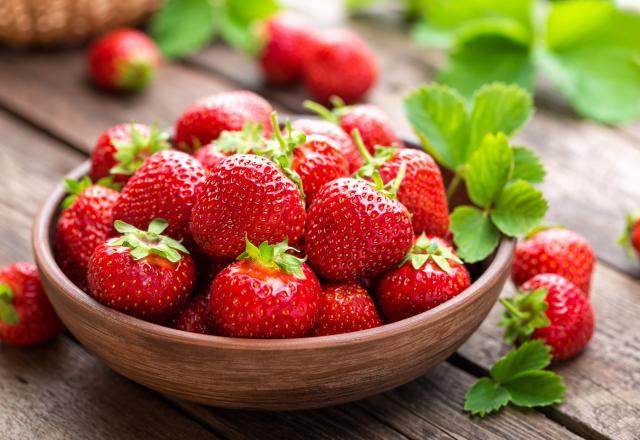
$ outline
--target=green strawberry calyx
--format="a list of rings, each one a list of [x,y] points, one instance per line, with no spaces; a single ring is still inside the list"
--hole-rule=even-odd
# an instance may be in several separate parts
[[[148,135],[143,135],[132,122],[130,129],[130,137],[129,141],[113,139],[111,141],[115,148],[114,158],[118,164],[110,169],[110,174],[132,175],[138,170],[146,158],[151,155],[160,151],[170,148],[168,141],[168,134],[164,132],[159,131],[156,124],[152,124]]]
[[[66,209],[72,206],[82,192],[94,185],[88,176],[84,176],[81,180],[77,181],[69,178],[64,178],[65,188],[68,194],[62,202],[62,209]],[[117,191],[121,190],[121,184],[115,183],[112,176],[110,176],[98,180],[95,184],[101,186],[113,189]]]
[[[227,154],[247,154],[251,152],[262,151],[266,146],[266,140],[263,135],[263,125],[248,120],[243,126],[242,130],[230,131],[225,130],[220,135],[212,144],[217,151]]]
[[[136,260],[142,259],[152,254],[162,257],[173,263],[181,261],[183,257],[181,253],[189,254],[189,251],[182,245],[181,241],[176,240],[165,235],[161,235],[168,226],[168,222],[163,219],[155,219],[149,225],[147,231],[143,231],[131,225],[119,220],[114,221],[114,228],[123,235],[115,240],[106,243],[109,246],[122,246],[130,248],[130,255]]]
[[[459,258],[449,246],[444,246],[435,239],[430,238],[423,232],[417,239],[409,252],[400,264],[401,266],[410,261],[412,266],[416,270],[422,268],[427,261],[431,260],[441,269],[448,274],[452,273],[451,262],[459,264],[463,264],[462,260]]]
[[[268,268],[278,269],[297,278],[302,279],[306,278],[302,269],[302,265],[305,260],[297,257],[288,253],[289,250],[296,250],[289,246],[287,239],[275,245],[271,245],[265,241],[258,246],[253,245],[245,236],[246,247],[244,252],[236,258],[239,260],[250,260]]]
[[[125,60],[121,60],[116,63],[116,68],[117,76],[115,81],[117,86],[123,90],[132,91],[138,91],[147,87],[151,82],[155,76],[156,70],[156,64],[146,57],[136,56]]]
[[[397,149],[396,147],[376,146],[373,157],[364,144],[360,133],[358,129],[354,128],[351,133],[353,139],[356,146],[364,161],[363,165],[353,175],[354,178],[372,178],[373,174],[377,171],[388,161],[393,157]]]
[[[13,304],[13,291],[7,283],[0,283],[0,321],[6,324],[11,325],[17,325],[19,322],[19,316]]]
[[[632,241],[632,237],[633,231],[639,221],[640,223],[640,209],[626,214],[626,223],[625,228],[622,234],[617,238],[617,243],[624,248],[629,256],[629,258],[634,259],[635,255],[633,254],[637,251],[640,256],[640,250],[636,251],[634,249]]]
[[[513,299],[503,298],[500,301],[506,310],[504,319],[499,322],[499,326],[505,327],[505,331],[504,340],[509,344],[527,342],[536,329],[546,327],[551,324],[549,319],[546,315],[548,304],[546,300],[547,294],[547,288],[543,287],[529,291],[518,291]]]

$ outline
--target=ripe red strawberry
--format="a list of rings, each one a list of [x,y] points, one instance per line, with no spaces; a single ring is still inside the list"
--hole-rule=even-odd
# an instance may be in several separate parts
[[[258,248],[247,240],[245,253],[241,254],[238,261],[225,268],[215,279],[211,288],[211,309],[214,325],[223,335],[236,337],[255,338],[288,338],[310,336],[317,320],[322,292],[320,284],[313,272],[301,259],[286,253],[290,249],[286,240],[273,246],[263,242]]]
[[[618,238],[618,243],[626,249],[631,259],[634,257],[634,250],[639,262],[640,260],[640,210],[627,214],[627,224],[624,233]]]
[[[358,170],[363,165],[363,160],[354,143],[351,137],[338,126],[328,121],[317,119],[309,119],[304,118],[293,121],[292,128],[308,135],[314,134],[324,136],[334,141],[339,150],[343,153],[349,164],[349,172],[352,173]]]
[[[211,171],[222,161],[227,158],[227,154],[220,151],[215,145],[210,143],[197,150],[194,154],[194,156],[203,166],[207,171]]]
[[[397,198],[408,210],[411,215],[414,234],[426,233],[444,237],[449,228],[448,202],[440,169],[430,155],[422,151],[414,149],[392,149],[384,147],[376,147],[376,153],[373,158],[366,149],[363,144],[358,131],[354,129],[353,134],[354,140],[364,158],[365,164],[356,174],[360,176],[370,178],[374,172],[379,171],[384,183],[388,183],[397,178],[400,167],[404,167],[405,173],[397,193]]]
[[[207,285],[203,291],[196,294],[190,301],[178,314],[174,319],[172,327],[181,330],[188,332],[211,335],[215,334],[210,305],[210,285]]]
[[[90,258],[96,247],[104,242],[111,231],[112,225],[112,211],[119,197],[119,192],[101,185],[93,185],[87,176],[79,182],[69,179],[65,179],[69,195],[62,204],[63,209],[57,222],[54,243],[56,260],[61,269],[73,283],[83,290],[88,290],[87,275]]]
[[[253,122],[261,125],[265,136],[270,136],[272,130],[270,117],[273,110],[270,104],[260,96],[248,91],[229,91],[199,99],[186,109],[177,122],[175,132],[175,143],[179,148],[189,152],[197,149],[201,146],[217,139],[223,131],[241,131],[247,122]]]
[[[159,151],[170,148],[170,144],[167,141],[168,135],[157,130],[155,126],[151,127],[139,124],[119,124],[102,133],[97,141],[91,156],[91,167],[89,175],[94,182],[106,177],[113,176],[115,182],[124,183],[134,174],[146,158]]]
[[[57,316],[46,295],[41,284],[37,269],[32,263],[16,263],[7,267],[0,269],[0,341],[16,346],[27,346],[44,342],[52,338],[62,331],[64,327]]]
[[[355,281],[324,285],[320,311],[314,334],[316,336],[320,336],[353,332],[381,326],[383,323],[367,290]]]
[[[385,318],[393,322],[410,317],[431,309],[449,300],[459,294],[470,285],[470,274],[452,248],[442,238],[423,234],[416,238],[414,246],[400,267],[392,269],[386,273],[380,278],[377,288],[377,296],[379,304]]]
[[[302,236],[306,217],[303,200],[298,188],[271,160],[259,156],[246,154],[236,154],[227,158],[209,173],[199,195],[191,216],[190,228],[194,239],[201,249],[211,256],[218,259],[231,259],[236,257],[243,251],[245,237],[254,242],[266,241],[273,245],[287,238],[293,244],[298,242]]]
[[[90,260],[88,276],[91,295],[99,302],[129,315],[155,323],[164,323],[171,319],[187,302],[195,284],[195,265],[187,250],[180,242],[162,234],[168,225],[165,220],[155,219],[150,223],[147,231],[142,231],[129,224],[116,220],[115,229],[123,235],[109,240],[96,248]]]
[[[120,197],[113,210],[113,219],[124,221],[138,228],[143,228],[156,218],[162,218],[168,221],[169,226],[164,234],[176,239],[190,241],[189,222],[192,208],[195,203],[198,191],[205,179],[205,171],[201,164],[193,157],[185,153],[173,150],[167,150],[157,153],[145,160],[141,167],[130,179],[122,190]]]
[[[558,361],[572,357],[584,349],[592,337],[594,330],[594,315],[588,299],[577,286],[561,276],[547,273],[548,274],[538,274],[523,284],[513,300],[503,299],[501,301],[507,310],[505,319],[499,324],[506,327],[505,340],[509,343],[521,343],[530,339],[539,339],[551,347],[553,360]]]
[[[348,103],[357,101],[367,94],[376,82],[378,73],[377,63],[374,55],[363,40],[357,34],[345,29],[325,31],[310,47],[303,68],[303,76],[306,87],[317,100],[327,104],[332,96],[337,96]]]
[[[349,178],[341,178],[324,185],[316,196],[309,209],[305,240],[305,251],[313,268],[323,276],[333,280],[344,280],[374,276],[389,269],[401,261],[411,247],[413,240],[413,233],[410,217],[405,207],[389,195],[385,194],[379,179],[376,186],[366,181]]]
[[[112,31],[100,37],[90,46],[88,54],[88,64],[89,74],[96,84],[106,89],[128,91],[136,91],[145,88],[153,79],[161,60],[161,55],[155,43],[142,32],[129,28],[124,28]]]
[[[259,57],[260,63],[264,77],[269,84],[278,86],[291,84],[300,78],[305,55],[308,51],[314,37],[310,30],[311,26],[299,16],[286,12],[272,16],[264,22],[261,31],[264,42]]]
[[[594,252],[585,238],[575,232],[562,228],[555,227],[536,231],[525,240],[518,244],[512,270],[512,279],[515,285],[519,286],[533,276],[542,273],[554,273],[562,276],[576,285],[588,296],[590,287],[590,282],[595,260]]]

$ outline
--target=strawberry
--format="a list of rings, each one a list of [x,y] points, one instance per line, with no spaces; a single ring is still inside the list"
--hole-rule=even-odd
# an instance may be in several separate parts
[[[555,273],[564,277],[576,285],[588,296],[590,287],[590,282],[595,260],[594,252],[585,238],[575,232],[563,228],[556,227],[536,230],[517,246],[515,258],[512,269],[512,279],[515,285],[519,286],[533,276],[542,273]]]
[[[286,252],[291,249],[285,241],[272,246],[264,241],[258,248],[247,239],[245,252],[238,256],[239,260],[225,268],[215,279],[211,288],[211,309],[214,325],[223,335],[236,337],[255,338],[287,338],[311,336],[317,320],[322,292],[320,283],[310,268],[300,259]]]
[[[393,322],[410,317],[431,309],[449,300],[459,294],[470,285],[470,274],[452,248],[441,238],[424,234],[416,238],[414,246],[405,258],[400,267],[392,269],[381,276],[377,288],[377,296],[379,304],[385,318]]]
[[[305,54],[314,39],[308,23],[299,16],[287,12],[274,15],[264,22],[260,31],[263,41],[263,45],[260,52],[259,59],[264,77],[269,84],[279,86],[291,84],[300,78]]]
[[[374,172],[379,171],[384,183],[388,183],[396,179],[401,166],[405,166],[405,174],[397,193],[397,198],[408,210],[411,215],[414,233],[419,234],[423,232],[434,235],[443,236],[448,232],[449,226],[448,204],[442,176],[439,168],[430,155],[422,151],[414,149],[400,149],[381,147],[376,147],[374,158],[365,147],[358,131],[354,128],[353,138],[365,162],[364,166],[355,173],[359,176],[370,178]]]
[[[562,276],[555,274],[546,273],[535,276],[523,284],[513,300],[504,298],[500,300],[507,310],[505,319],[499,324],[506,327],[505,340],[509,343],[521,343],[531,339],[539,339],[551,347],[553,360],[558,361],[572,357],[584,349],[592,337],[594,330],[594,315],[588,299],[582,290]]]
[[[292,128],[308,135],[314,134],[321,135],[330,139],[334,142],[337,148],[343,153],[349,164],[349,172],[352,173],[358,170],[363,165],[363,160],[354,143],[351,137],[339,127],[332,123],[324,120],[303,118],[293,121]]]
[[[211,171],[221,162],[226,159],[227,155],[219,150],[214,144],[210,143],[195,151],[194,156],[202,165],[207,172]]]
[[[303,199],[297,186],[272,161],[260,156],[245,154],[236,154],[227,158],[209,173],[199,194],[191,216],[190,228],[194,239],[201,249],[211,256],[218,259],[231,259],[236,257],[243,251],[245,237],[254,242],[266,241],[271,244],[275,244],[287,238],[293,244],[299,241],[303,233],[306,216]]]
[[[365,288],[354,281],[324,285],[319,316],[314,333],[315,336],[320,336],[353,332],[380,326],[383,324],[371,297]]]
[[[247,122],[253,122],[261,125],[265,136],[270,136],[272,129],[270,121],[270,116],[273,109],[269,103],[261,97],[249,91],[229,91],[199,99],[186,109],[177,122],[175,132],[175,143],[179,148],[189,152],[196,150],[201,146],[217,139],[223,131],[241,131]]]
[[[144,161],[141,167],[129,180],[122,191],[120,197],[113,210],[113,220],[121,220],[140,228],[146,227],[154,218],[162,218],[168,221],[169,225],[165,234],[179,240],[185,239],[190,243],[189,222],[192,208],[195,203],[197,194],[205,179],[205,171],[201,164],[193,157],[185,153],[173,150],[166,150],[155,154]]]
[[[618,243],[626,249],[630,257],[633,258],[634,251],[639,261],[640,259],[640,210],[628,214],[626,227],[624,233],[618,238]]]
[[[364,41],[356,34],[346,29],[332,30],[323,33],[310,47],[303,68],[303,76],[306,87],[317,100],[327,104],[332,96],[338,96],[345,102],[350,103],[360,100],[373,86],[377,79],[378,71],[376,59]]]
[[[94,182],[106,177],[113,176],[115,182],[124,183],[134,174],[146,158],[159,151],[170,148],[167,134],[159,132],[155,126],[151,127],[139,124],[119,124],[102,133],[97,141],[91,156],[91,167],[89,175]]]
[[[324,185],[319,191],[309,209],[305,240],[305,249],[312,267],[323,276],[332,280],[344,280],[374,276],[389,269],[401,261],[411,247],[413,240],[413,233],[410,217],[406,209],[384,189],[378,174],[375,185],[365,181],[349,178],[341,178]]]
[[[63,330],[63,326],[56,314],[43,289],[36,266],[31,263],[16,263],[7,267],[0,269],[0,341],[16,346],[27,346],[44,342],[51,339]]]
[[[195,283],[195,265],[187,250],[180,242],[162,234],[169,225],[165,220],[155,219],[150,223],[147,231],[142,231],[129,224],[116,220],[115,229],[123,235],[111,239],[96,248],[90,260],[88,275],[90,293],[97,301],[112,308],[138,318],[157,323],[165,323],[175,315],[187,302]]]
[[[161,55],[155,43],[142,32],[129,28],[122,28],[110,32],[97,39],[90,47],[88,53],[88,65],[89,73],[94,82],[101,87],[112,90],[131,91],[141,90],[150,84],[161,61]]]
[[[97,246],[103,243],[111,232],[112,224],[112,211],[119,197],[119,193],[112,189],[98,184],[94,186],[87,176],[79,182],[69,179],[65,180],[69,196],[64,200],[62,205],[63,209],[56,224],[54,245],[56,260],[61,269],[71,281],[83,290],[88,290],[87,275],[90,257]]]
[[[178,314],[173,321],[172,327],[176,329],[194,333],[214,335],[215,331],[211,315],[210,302],[210,287],[208,284],[205,290],[196,294],[190,301]]]

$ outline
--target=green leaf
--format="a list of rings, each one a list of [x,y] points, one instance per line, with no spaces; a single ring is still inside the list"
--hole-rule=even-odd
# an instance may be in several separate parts
[[[464,101],[456,91],[448,87],[437,84],[431,84],[417,88],[404,98],[405,113],[421,141],[424,148],[442,165],[453,170],[464,164],[464,150],[467,143],[467,116]]]
[[[533,184],[538,184],[543,182],[546,172],[542,163],[538,155],[532,149],[525,147],[520,146],[516,147],[513,147],[513,167],[511,175],[511,180],[523,180]]]
[[[452,46],[455,38],[455,32],[453,29],[436,27],[427,21],[421,21],[414,26],[411,33],[412,39],[417,45],[444,49]]]
[[[502,383],[502,387],[507,390],[511,397],[511,402],[518,406],[525,407],[545,406],[562,402],[566,387],[561,376],[551,371],[529,371],[520,374],[509,380]]]
[[[209,0],[167,0],[161,10],[153,16],[150,26],[150,32],[165,57],[170,59],[187,55],[198,51],[210,42],[216,33],[214,10]]]
[[[547,28],[545,36],[547,47],[554,51],[564,50],[593,39],[594,33],[598,33],[607,23],[615,13],[615,5],[608,1],[571,1],[553,2],[547,20]]]
[[[460,206],[455,209],[451,216],[451,230],[454,235],[454,240],[457,246],[458,254],[465,261],[471,263],[479,261],[485,258],[493,252],[499,242],[500,234],[487,215],[473,206]]]
[[[237,23],[246,26],[252,24],[253,22],[267,18],[276,13],[280,8],[278,2],[275,0],[254,0],[250,1],[242,0],[226,0],[226,8],[230,17]]]
[[[507,185],[499,196],[491,213],[491,218],[499,230],[509,236],[516,236],[525,234],[540,224],[546,213],[548,205],[541,192],[537,190],[529,183],[522,180],[519,180]]]
[[[495,363],[491,370],[491,376],[497,382],[502,383],[526,371],[543,369],[549,365],[551,361],[551,348],[539,340],[523,343],[518,350],[513,350]]]
[[[508,142],[507,136],[499,132],[496,136],[489,134],[486,135],[480,146],[471,157],[466,168],[465,177],[468,193],[472,201],[476,204],[483,207],[491,205],[496,199],[509,179],[511,172],[513,161],[513,154]]]
[[[463,25],[467,25],[476,21],[490,18],[513,19],[524,27],[528,28],[532,27],[533,0],[504,1],[488,0],[431,0],[426,2],[427,10],[427,16],[431,22],[440,27],[456,28]]]
[[[465,403],[464,407],[465,411],[470,412],[474,415],[478,415],[483,417],[487,414],[497,410],[508,404],[510,400],[510,396],[508,391],[488,378],[485,377],[480,379],[470,388],[465,397]]]

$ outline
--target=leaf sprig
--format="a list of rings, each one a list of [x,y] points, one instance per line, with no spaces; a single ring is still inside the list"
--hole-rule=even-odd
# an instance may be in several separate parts
[[[287,239],[275,245],[271,245],[264,240],[258,247],[245,238],[246,247],[244,252],[236,258],[239,260],[252,260],[266,267],[276,268],[299,279],[305,279],[305,275],[303,270],[302,265],[306,259],[302,259],[288,253],[289,250],[296,250],[289,246]]]

